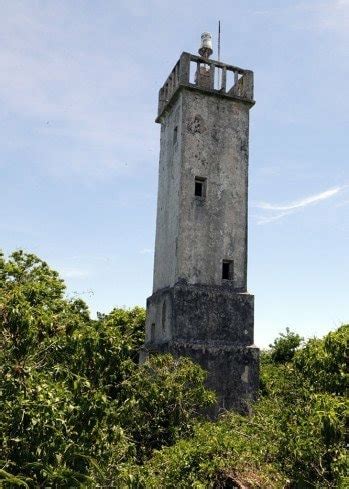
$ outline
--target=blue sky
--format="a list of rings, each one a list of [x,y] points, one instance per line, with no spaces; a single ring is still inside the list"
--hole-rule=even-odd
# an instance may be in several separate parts
[[[201,32],[207,30],[216,36],[218,18],[222,21],[222,61],[254,70],[256,106],[251,110],[250,160],[249,289],[255,296],[255,336],[257,345],[266,346],[287,326],[305,336],[321,335],[349,320],[348,278],[349,274],[349,173],[348,169],[349,123],[348,81],[349,77],[349,0],[315,1],[175,1],[161,0],[78,1],[34,1],[0,0],[1,13],[0,48],[0,140],[1,146],[0,245],[6,253],[21,247],[35,253],[61,272],[67,283],[69,296],[80,295],[93,311],[107,312],[114,306],[145,304],[146,297],[151,294],[159,143],[159,127],[154,121],[157,108],[157,93],[182,51],[197,52]]]

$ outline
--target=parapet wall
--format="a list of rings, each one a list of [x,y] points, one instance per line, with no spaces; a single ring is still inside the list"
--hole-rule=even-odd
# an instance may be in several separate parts
[[[240,100],[252,105],[254,104],[253,95],[253,72],[248,70],[214,60],[202,58],[192,54],[184,52],[176,64],[159,92],[158,115],[156,121],[161,123],[161,118],[171,105],[176,94],[181,87],[186,87],[196,90],[200,90],[217,95]]]

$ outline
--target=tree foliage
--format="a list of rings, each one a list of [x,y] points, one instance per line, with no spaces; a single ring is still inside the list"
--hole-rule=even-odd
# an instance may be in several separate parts
[[[86,304],[80,299],[66,299],[64,284],[57,273],[35,255],[17,251],[7,259],[0,253],[0,434],[0,484],[4,487],[82,487],[185,488],[193,487],[328,488],[347,487],[345,454],[346,360],[349,326],[343,326],[323,339],[312,339],[304,343],[301,337],[287,329],[262,356],[260,399],[254,404],[252,417],[228,412],[216,422],[205,420],[199,414],[214,401],[214,395],[205,388],[205,372],[186,358],[175,359],[168,355],[154,357],[142,365],[138,364],[139,347],[143,343],[145,311],[138,307],[128,309],[116,308],[109,314],[99,314],[97,319],[91,319]]]
[[[0,430],[2,437],[0,451],[1,471],[0,476],[8,486],[16,484],[33,487],[55,486],[60,487],[78,487],[96,483],[111,484],[121,475],[125,463],[132,463],[151,439],[156,447],[174,441],[177,434],[187,433],[197,406],[210,402],[212,396],[203,386],[204,373],[188,361],[175,362],[169,358],[153,361],[148,365],[138,366],[138,350],[143,341],[145,313],[143,308],[115,309],[109,314],[98,316],[97,320],[90,319],[87,307],[82,300],[66,300],[64,283],[48,265],[34,255],[19,251],[12,254],[8,260],[0,255],[0,317],[1,339],[0,364],[0,393],[1,397]],[[165,392],[161,399],[151,398],[150,392]],[[142,424],[143,419],[149,419],[149,426],[144,425],[138,430],[137,423]],[[186,401],[181,404],[181,395]]]
[[[275,339],[273,344],[269,345],[271,349],[270,354],[270,359],[275,363],[286,363],[291,361],[296,351],[300,346],[303,339],[301,336],[293,332],[287,327],[286,329],[286,333],[280,333],[279,338]]]

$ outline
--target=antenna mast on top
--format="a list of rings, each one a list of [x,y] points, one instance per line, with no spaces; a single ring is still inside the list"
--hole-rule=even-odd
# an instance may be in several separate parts
[[[218,24],[218,61],[220,61],[220,57],[221,41],[221,22],[219,19]]]

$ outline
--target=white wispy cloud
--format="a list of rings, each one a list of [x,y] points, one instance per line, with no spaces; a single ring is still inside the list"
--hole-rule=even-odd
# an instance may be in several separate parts
[[[330,189],[315,195],[310,196],[282,205],[263,202],[255,204],[255,207],[262,209],[282,211],[288,211],[299,208],[308,206],[309,205],[314,204],[327,199],[339,193],[344,187],[337,187]]]
[[[292,211],[288,211],[290,212],[283,212],[278,214],[266,216],[262,216],[258,217],[257,222],[258,225],[268,224],[269,223],[279,220],[284,217],[292,213]]]
[[[71,269],[65,269],[61,270],[61,274],[64,278],[69,279],[79,279],[87,277],[89,275],[87,271],[79,269],[73,268],[69,268]]]
[[[258,217],[257,224],[267,224],[276,221],[305,207],[316,204],[331,198],[340,193],[347,186],[338,186],[333,188],[332,188],[314,195],[309,196],[284,204],[275,204],[264,202],[253,204],[253,207],[263,210],[268,211],[268,214]]]

